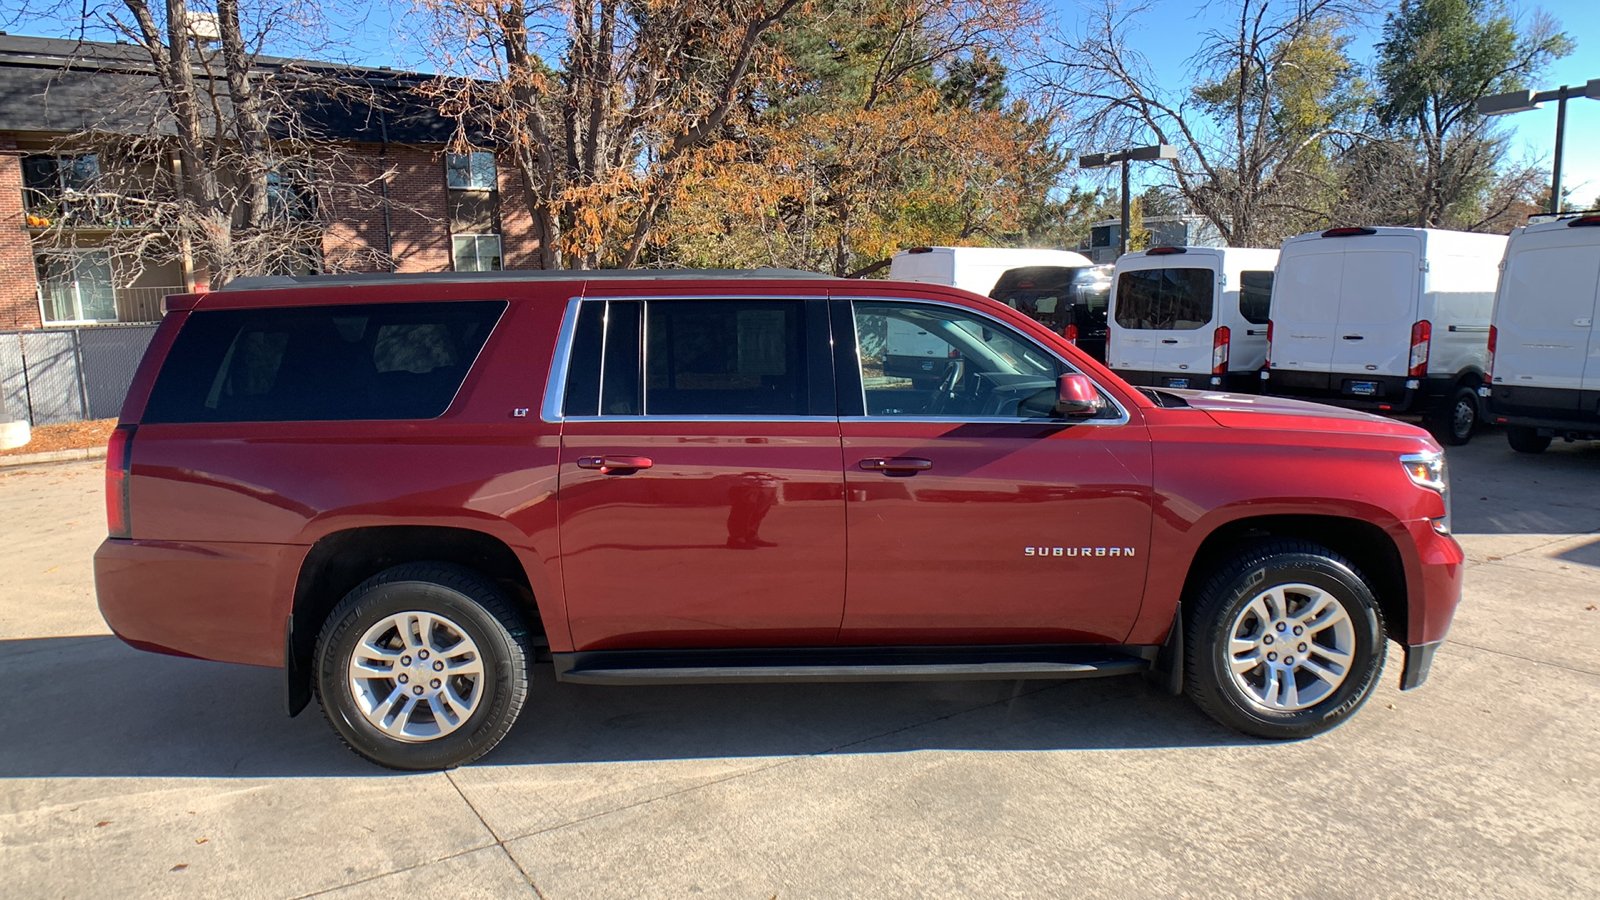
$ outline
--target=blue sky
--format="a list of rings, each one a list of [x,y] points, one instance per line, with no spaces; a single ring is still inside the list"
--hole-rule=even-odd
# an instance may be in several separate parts
[[[1191,81],[1187,60],[1199,47],[1202,33],[1226,18],[1225,4],[1208,5],[1157,0],[1129,43],[1148,56],[1158,78],[1166,88],[1177,88]],[[1541,9],[1555,18],[1576,44],[1575,52],[1552,65],[1533,87],[1537,90],[1553,89],[1563,84],[1581,87],[1590,79],[1600,79],[1600,3],[1595,0],[1552,0],[1540,4],[1512,3],[1510,9],[1521,18]],[[1570,202],[1581,208],[1600,206],[1595,200],[1600,194],[1600,100],[1581,98],[1568,100],[1563,172],[1563,186],[1573,191]],[[1555,142],[1556,105],[1551,103],[1539,110],[1501,117],[1500,124],[1512,135],[1512,153],[1548,168]],[[1381,39],[1381,14],[1368,27],[1356,31],[1351,51],[1359,63],[1371,63],[1374,44]],[[1075,0],[1053,0],[1054,11],[1063,23],[1081,23],[1085,7]]]
[[[1191,78],[1187,60],[1198,48],[1202,32],[1226,17],[1226,4],[1202,4],[1155,0],[1130,42],[1150,58],[1157,78],[1169,89],[1180,89]],[[1537,4],[1512,1],[1513,13],[1525,17],[1540,9],[1554,16],[1578,45],[1574,53],[1552,65],[1533,87],[1544,90],[1564,84],[1580,86],[1592,78],[1600,80],[1600,3],[1595,0],[1550,0]],[[1572,202],[1581,207],[1599,205],[1600,191],[1600,100],[1581,98],[1568,101],[1563,183],[1573,191]],[[422,51],[404,36],[419,30],[401,23],[403,4],[373,3],[365,6],[364,19],[353,34],[355,62],[401,68],[427,68]],[[1511,134],[1513,154],[1547,167],[1551,162],[1557,113],[1553,103],[1539,110],[1502,117],[1501,124]],[[0,16],[14,33],[67,37],[75,22],[28,15],[29,0],[0,0]],[[1068,32],[1080,29],[1087,8],[1077,0],[1045,0],[1054,24]],[[1373,44],[1382,37],[1380,16],[1358,33],[1352,51],[1360,63],[1371,62]]]

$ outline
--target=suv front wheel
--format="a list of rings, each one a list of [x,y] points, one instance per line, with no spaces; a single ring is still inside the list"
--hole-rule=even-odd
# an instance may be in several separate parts
[[[1190,602],[1186,617],[1186,687],[1197,705],[1216,720],[1241,732],[1270,739],[1304,738],[1332,729],[1362,706],[1374,688],[1385,658],[1384,626],[1369,583],[1347,560],[1318,545],[1298,540],[1279,540],[1256,545],[1216,572]]]
[[[513,726],[529,691],[522,620],[493,583],[469,569],[440,563],[418,563],[394,567],[368,579],[348,594],[327,620],[317,641],[315,683],[323,711],[336,731],[355,752],[385,767],[409,770],[450,768],[477,759],[495,746]]]

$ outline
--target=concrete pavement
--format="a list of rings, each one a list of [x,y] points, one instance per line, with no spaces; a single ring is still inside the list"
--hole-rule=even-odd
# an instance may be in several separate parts
[[[447,773],[399,775],[374,768],[341,747],[314,707],[295,720],[282,717],[278,672],[142,654],[109,637],[94,607],[89,558],[104,531],[100,465],[85,463],[0,472],[0,544],[6,547],[0,593],[0,876],[0,897],[535,896],[545,898],[1127,897],[1245,895],[1275,897],[1567,897],[1600,895],[1600,506],[1600,445],[1557,445],[1540,458],[1514,455],[1497,432],[1451,452],[1457,532],[1471,559],[1465,601],[1426,688],[1397,693],[1398,653],[1373,701],[1348,725],[1311,741],[1273,745],[1238,736],[1133,678],[1076,682],[590,687],[537,678],[527,711],[505,743],[481,763]]]

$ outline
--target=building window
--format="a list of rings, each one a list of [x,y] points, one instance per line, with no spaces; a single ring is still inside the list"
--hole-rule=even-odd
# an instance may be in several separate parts
[[[315,192],[304,174],[284,165],[267,173],[266,180],[266,190],[269,216],[279,221],[306,222],[315,218],[316,200]]]
[[[30,226],[47,227],[58,224],[83,224],[102,220],[105,205],[100,198],[94,196],[100,176],[99,158],[97,154],[69,155],[38,154],[23,157],[24,196]]]
[[[453,235],[453,258],[455,270],[459,272],[482,271],[494,271],[502,269],[500,235],[480,234],[478,235]]]
[[[465,154],[446,153],[447,186],[452,189],[477,190],[497,190],[497,174],[494,156],[490,151],[473,151]]]
[[[110,253],[102,250],[88,250],[39,255],[36,260],[44,323],[51,324],[82,322],[108,322],[117,320],[116,302]]]

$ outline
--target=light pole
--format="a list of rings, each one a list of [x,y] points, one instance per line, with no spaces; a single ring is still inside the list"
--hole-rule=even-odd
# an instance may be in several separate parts
[[[1113,152],[1085,155],[1078,159],[1079,168],[1090,169],[1106,168],[1116,164],[1121,164],[1121,216],[1119,256],[1128,252],[1130,219],[1130,185],[1129,162],[1177,158],[1177,150],[1173,145],[1160,144],[1146,147],[1126,148]]]
[[[1543,102],[1558,101],[1556,136],[1553,158],[1553,169],[1550,205],[1550,214],[1560,213],[1563,147],[1566,112],[1566,101],[1571,97],[1586,97],[1600,100],[1600,79],[1590,79],[1583,88],[1575,88],[1564,85],[1554,90],[1536,92],[1529,90],[1508,93],[1482,98],[1477,102],[1477,110],[1480,115],[1489,116],[1509,114],[1542,108]]]

